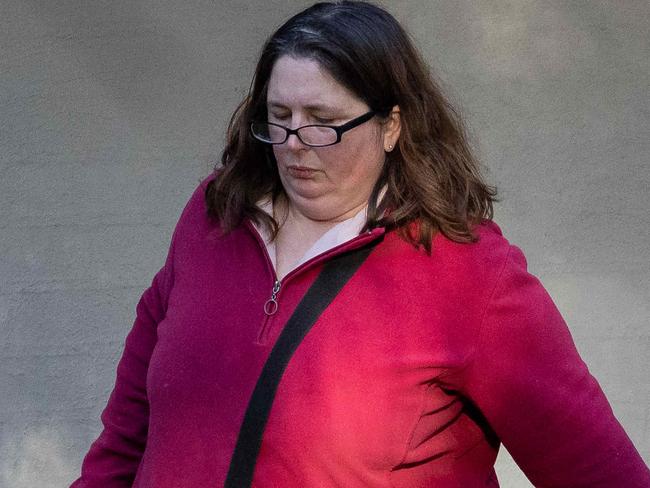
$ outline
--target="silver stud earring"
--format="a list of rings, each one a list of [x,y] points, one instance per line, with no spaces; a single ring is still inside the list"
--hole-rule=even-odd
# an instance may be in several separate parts
[[[393,145],[388,145],[388,146],[387,150],[390,151],[392,151],[393,147]]]

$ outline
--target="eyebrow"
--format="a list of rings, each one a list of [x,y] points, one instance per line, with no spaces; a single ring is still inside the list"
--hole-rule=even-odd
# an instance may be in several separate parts
[[[305,109],[312,111],[335,112],[341,110],[335,107],[323,104],[314,103],[304,106]],[[267,101],[268,108],[282,108],[280,109],[288,108],[287,106],[281,103],[274,101]]]

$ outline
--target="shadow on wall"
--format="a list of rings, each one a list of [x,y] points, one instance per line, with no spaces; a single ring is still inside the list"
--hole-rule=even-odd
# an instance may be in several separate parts
[[[25,432],[20,438],[16,436],[0,447],[0,451],[6,454],[0,465],[0,486],[7,488],[56,488],[67,487],[78,476],[77,467],[76,453],[70,453],[65,446],[65,439],[70,438],[61,430],[50,427]]]

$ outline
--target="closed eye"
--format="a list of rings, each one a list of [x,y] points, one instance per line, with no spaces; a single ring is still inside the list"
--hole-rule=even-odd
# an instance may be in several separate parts
[[[269,113],[269,121],[273,122],[276,121],[280,122],[281,121],[285,121],[289,119],[290,119],[290,114],[281,114]]]
[[[321,117],[313,116],[314,120],[319,124],[330,125],[337,119]]]

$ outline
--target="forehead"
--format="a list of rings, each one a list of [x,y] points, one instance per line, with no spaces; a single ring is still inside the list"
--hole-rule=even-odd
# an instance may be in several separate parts
[[[359,98],[333,78],[333,76],[316,61],[308,58],[298,58],[285,55],[280,57],[274,64],[269,80],[267,98],[269,105],[276,104],[291,107],[315,105],[320,105],[340,107],[353,107],[366,105]]]

